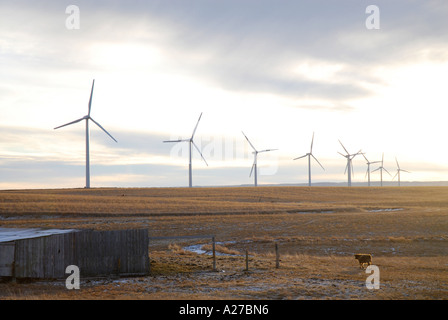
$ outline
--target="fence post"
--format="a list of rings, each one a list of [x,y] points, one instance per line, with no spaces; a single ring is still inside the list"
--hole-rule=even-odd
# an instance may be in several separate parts
[[[246,248],[246,269],[243,271],[249,271],[248,258],[249,260],[248,255],[248,251]]]
[[[278,243],[275,243],[275,247],[276,259],[276,268],[279,268],[279,256]]]
[[[215,237],[212,237],[212,247],[213,263],[213,271],[216,271],[216,261],[215,246]]]

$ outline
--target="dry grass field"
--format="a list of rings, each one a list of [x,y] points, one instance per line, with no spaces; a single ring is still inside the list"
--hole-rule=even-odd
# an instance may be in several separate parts
[[[64,281],[35,281],[23,283],[7,282],[0,283],[0,299],[88,299],[141,299],[160,300],[183,299],[311,299],[354,300],[403,299],[448,300],[448,188],[442,187],[246,187],[230,188],[77,189],[0,191],[0,227],[79,228],[102,230],[148,228],[151,237],[214,235],[217,242],[216,270],[212,271],[212,258],[208,251],[211,246],[211,239],[159,239],[150,242],[149,253],[152,273],[146,277],[96,279],[81,279],[81,290],[66,290]],[[371,290],[366,287],[367,274],[353,257],[355,253],[373,253],[373,262],[380,270],[380,288]],[[279,247],[280,265],[276,268],[275,243]],[[246,250],[250,256],[246,271]]]

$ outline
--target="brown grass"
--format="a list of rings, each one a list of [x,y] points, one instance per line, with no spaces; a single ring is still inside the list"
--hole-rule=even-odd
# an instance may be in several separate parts
[[[212,261],[210,255],[192,253],[184,249],[187,245],[198,244],[204,249],[211,250],[211,242],[203,239],[155,241],[150,242],[151,276],[141,278],[85,280],[80,291],[68,291],[62,282],[0,283],[0,299],[285,299],[447,299],[448,293],[448,187],[434,187],[335,188],[327,187],[248,187],[244,188],[202,188],[90,189],[0,191],[0,227],[87,228],[101,230],[132,228],[148,228],[151,236],[200,235],[215,235],[217,241],[216,250],[227,255],[217,257],[218,272],[211,272]],[[381,289],[372,291],[365,288],[367,276],[352,255],[359,252],[373,254],[373,262],[381,270]],[[281,258],[279,270],[275,268],[274,243],[279,245]],[[249,272],[245,271],[245,250],[249,251]]]

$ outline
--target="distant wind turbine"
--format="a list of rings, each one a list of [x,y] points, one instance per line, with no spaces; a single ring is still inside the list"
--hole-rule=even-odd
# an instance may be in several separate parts
[[[311,186],[311,157],[313,157],[316,162],[321,166],[323,170],[325,170],[324,168],[314,155],[312,153],[314,137],[314,133],[313,133],[310,150],[310,152],[300,157],[294,159],[292,160],[297,160],[306,157],[308,157],[308,185]]]
[[[388,169],[385,169],[383,165],[384,161],[384,154],[383,152],[382,157],[381,166],[378,168],[372,171],[373,172],[378,171],[376,170],[380,170],[381,184],[382,187],[383,185],[383,170],[386,171],[391,177],[391,174],[386,170]]]
[[[351,177],[352,173],[354,174],[352,163],[353,158],[358,155],[361,154],[361,150],[354,154],[350,154],[341,142],[342,141],[338,140],[341,145],[345,151],[346,153],[346,155],[343,154],[339,152],[338,153],[347,159],[347,163],[345,171],[346,172],[348,173],[348,186],[351,187]]]
[[[277,150],[279,149],[267,149],[259,151],[255,148],[245,134],[242,132],[248,142],[254,151],[253,153],[254,155],[254,162],[251,169],[249,177],[253,174],[251,173],[254,172],[254,186],[256,186],[258,185],[257,180],[257,159],[258,153],[268,152]]]
[[[206,165],[208,166],[207,162],[203,156],[200,150],[195,143],[193,139],[198,126],[200,119],[201,121],[202,114],[203,113],[201,113],[196,125],[190,138],[189,139],[171,140],[162,142],[167,143],[189,142],[189,186],[191,189],[192,185],[192,145],[195,147],[201,156]]]
[[[58,127],[54,128],[55,130],[63,127],[77,123],[83,120],[86,120],[86,184],[85,188],[90,188],[90,157],[89,130],[89,119],[93,122],[108,135],[116,142],[118,141],[110,134],[97,122],[90,116],[91,112],[92,99],[94,87],[95,80],[93,80],[89,102],[88,107],[88,114],[85,116],[79,119],[63,125]]]
[[[371,164],[380,163],[380,161],[376,161],[370,162],[366,157],[364,154],[362,154],[365,159],[367,162],[367,166],[366,177],[368,174],[368,186],[371,186],[370,173],[371,173],[370,170],[370,166]]]
[[[410,172],[400,168],[399,164],[397,160],[397,158],[394,159],[396,159],[397,167],[397,172],[393,178],[394,179],[397,175],[398,177],[398,183],[399,187],[401,185],[400,178],[400,173],[401,171],[405,172],[410,173]]]

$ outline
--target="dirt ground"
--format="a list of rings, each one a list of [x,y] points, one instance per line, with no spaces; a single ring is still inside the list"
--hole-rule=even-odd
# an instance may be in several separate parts
[[[204,188],[90,189],[0,191],[0,227],[74,228],[102,230],[148,228],[151,237],[198,236],[213,235],[216,241],[216,267],[214,271],[210,238],[151,239],[148,250],[151,266],[150,275],[143,277],[114,277],[95,279],[81,279],[80,290],[67,290],[64,279],[51,281],[1,281],[0,286],[0,299],[5,300],[211,300],[397,300],[448,300],[448,188],[440,187],[329,188],[323,187],[242,187],[238,188]],[[369,253],[373,255],[372,262],[377,268],[375,272],[367,273],[354,258],[354,253]],[[373,275],[378,275],[378,289],[369,289],[368,285]],[[275,245],[278,249],[279,259],[277,267]]]

